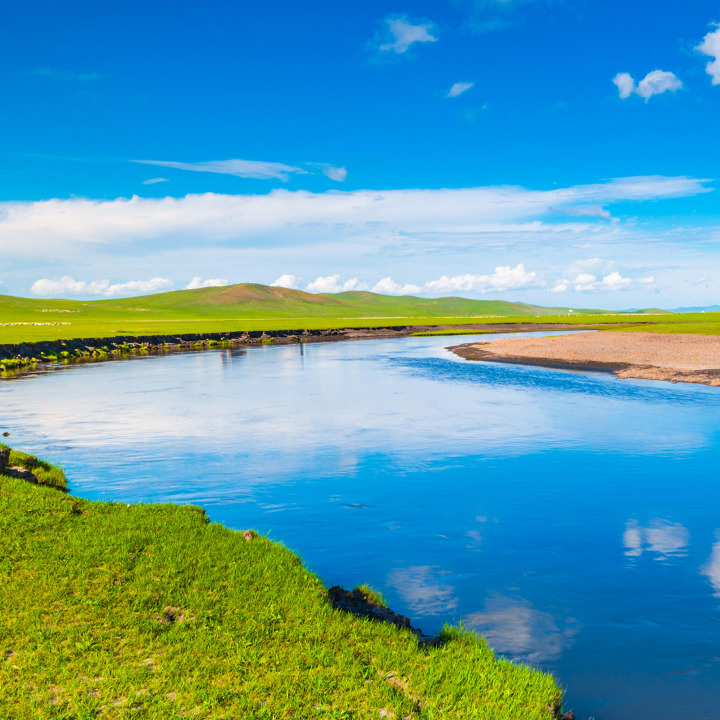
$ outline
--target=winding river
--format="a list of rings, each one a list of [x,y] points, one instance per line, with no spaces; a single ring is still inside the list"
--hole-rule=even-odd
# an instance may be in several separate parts
[[[484,634],[497,652],[555,673],[567,690],[566,709],[601,720],[717,719],[720,709],[720,388],[618,379],[608,375],[463,361],[443,348],[478,338],[471,336],[393,339],[193,352],[39,370],[0,382],[0,428],[9,430],[12,444],[64,465],[74,494],[94,499],[140,502],[202,503],[213,520],[238,529],[252,527],[293,549],[329,585],[371,584],[426,633],[457,621]]]

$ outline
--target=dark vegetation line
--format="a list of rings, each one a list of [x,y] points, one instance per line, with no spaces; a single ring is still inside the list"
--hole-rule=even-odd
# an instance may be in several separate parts
[[[499,658],[473,633],[447,626],[436,639],[409,628],[409,621],[386,608],[380,595],[368,588],[327,590],[290,550],[249,530],[236,532],[209,521],[202,508],[169,504],[130,505],[83,500],[66,494],[67,482],[61,469],[0,444],[0,716],[12,720],[35,718],[150,718],[191,717],[266,720],[277,718],[321,718],[351,720],[380,717],[401,719],[480,718],[487,720],[572,720],[572,713],[562,713],[562,695],[553,677]]]
[[[400,325],[373,327],[273,330],[191,333],[159,335],[117,335],[109,337],[66,339],[0,344],[0,372],[22,369],[40,362],[66,362],[93,359],[109,359],[126,355],[154,353],[181,350],[268,344],[278,345],[328,341],[402,337],[413,335],[429,335],[520,332],[536,330],[573,330],[596,329],[596,325],[551,323],[509,322],[460,325]]]

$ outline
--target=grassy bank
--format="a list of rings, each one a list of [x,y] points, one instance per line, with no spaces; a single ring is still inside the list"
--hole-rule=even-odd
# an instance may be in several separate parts
[[[297,556],[277,543],[210,523],[201,508],[175,505],[127,505],[85,501],[17,477],[1,475],[0,488],[0,716],[10,719],[51,718],[236,718],[244,720],[279,718],[478,718],[538,720],[552,718],[560,693],[552,677],[495,658],[483,641],[457,630],[446,630],[440,647],[420,647],[412,632],[333,609],[321,580],[305,569]]]

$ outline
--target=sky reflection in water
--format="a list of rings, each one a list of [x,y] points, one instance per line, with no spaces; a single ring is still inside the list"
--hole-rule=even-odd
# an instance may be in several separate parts
[[[442,348],[475,338],[439,337],[200,352],[55,369],[0,382],[3,421],[14,444],[65,464],[74,493],[98,499],[203,503],[212,519],[237,528],[254,527],[296,550],[329,585],[369,582],[428,633],[457,620],[483,633],[498,651],[556,672],[569,691],[569,703],[579,714],[639,720],[679,717],[691,707],[694,718],[716,718],[720,699],[720,492],[716,478],[720,432],[720,390],[644,381],[619,381],[611,376],[462,361]]]

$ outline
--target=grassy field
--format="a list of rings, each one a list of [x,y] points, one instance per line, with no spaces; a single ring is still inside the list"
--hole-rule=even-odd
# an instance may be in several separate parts
[[[126,299],[89,301],[27,299],[0,295],[0,344],[62,339],[176,334],[252,330],[317,329],[348,327],[374,327],[392,325],[456,325],[480,322],[484,323],[527,321],[587,323],[589,314],[594,322],[626,322],[641,318],[636,314],[611,315],[600,310],[577,310],[570,316],[567,308],[544,308],[516,303],[449,298],[429,299],[380,295],[366,292],[350,292],[335,294],[311,294],[299,291],[248,284],[225,287],[180,291]],[[667,321],[667,314],[657,317]]]
[[[260,536],[246,536],[210,522],[200,507],[171,505],[126,505],[83,500],[2,474],[0,486],[0,713],[3,720],[118,718],[235,718],[239,720],[267,720],[278,718],[481,718],[497,720],[550,720],[559,702],[560,690],[552,677],[496,658],[481,639],[459,630],[445,629],[441,647],[421,647],[410,631],[347,614],[330,606],[325,586],[287,549]]]

